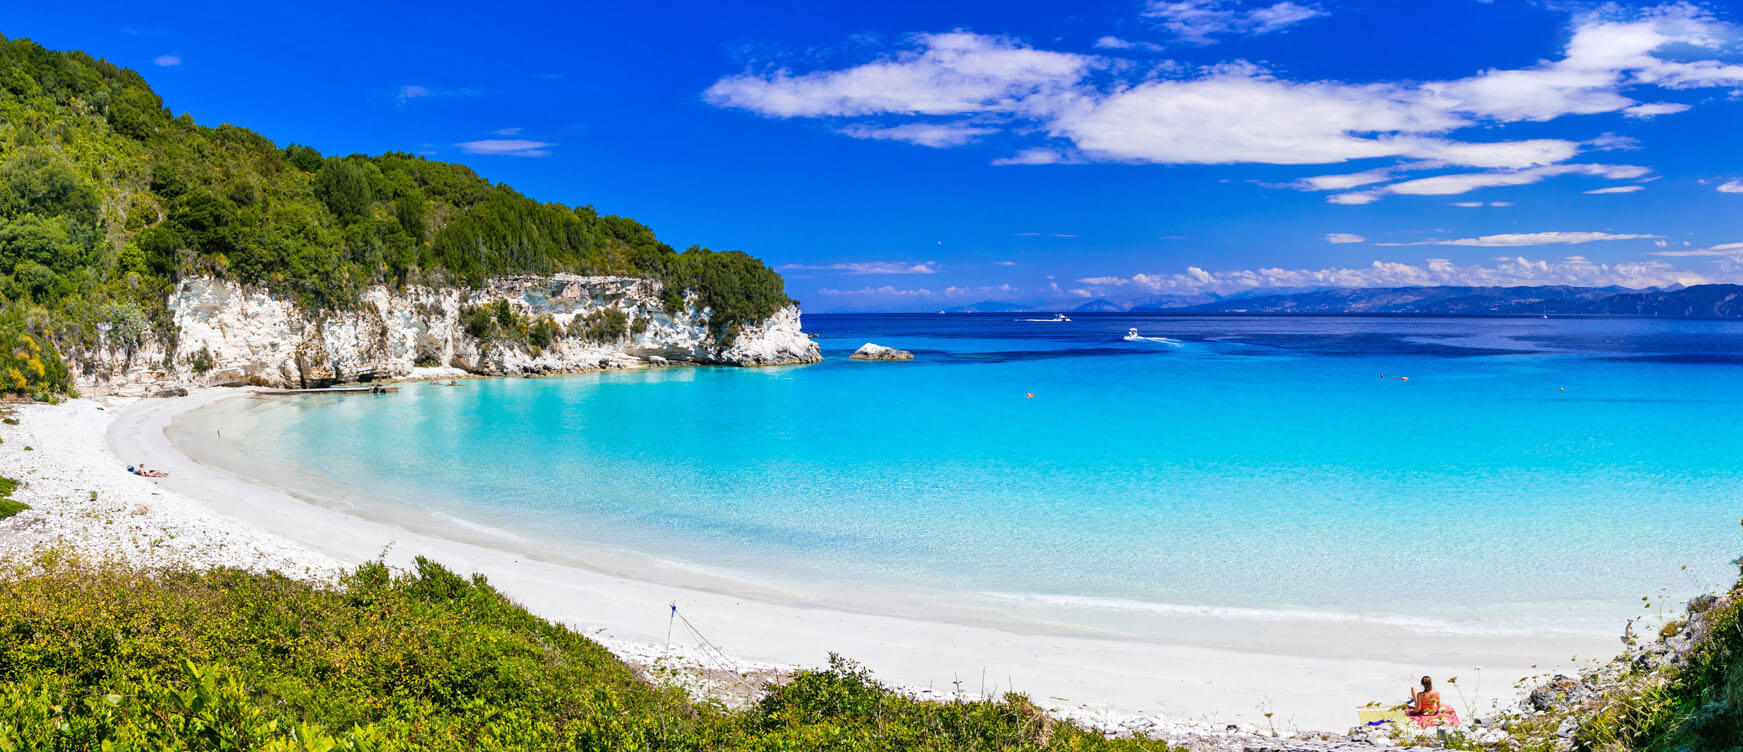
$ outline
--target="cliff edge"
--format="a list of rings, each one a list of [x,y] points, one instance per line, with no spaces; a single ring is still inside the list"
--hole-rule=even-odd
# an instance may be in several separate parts
[[[173,337],[149,337],[131,350],[100,339],[95,349],[75,355],[75,380],[81,390],[146,393],[176,386],[248,385],[298,387],[422,376],[461,375],[531,375],[670,364],[761,366],[820,362],[820,348],[800,330],[800,310],[790,304],[761,322],[718,330],[692,293],[673,311],[658,281],[628,277],[560,275],[501,277],[480,288],[370,287],[355,307],[314,312],[268,289],[213,277],[189,278],[177,284],[167,303],[174,321]]]

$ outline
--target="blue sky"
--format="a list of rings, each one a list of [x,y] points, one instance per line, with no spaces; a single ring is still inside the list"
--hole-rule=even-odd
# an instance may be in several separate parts
[[[228,121],[332,154],[405,150],[460,162],[539,199],[585,204],[645,221],[671,245],[744,249],[782,270],[806,310],[930,310],[988,299],[1071,305],[1085,299],[1236,293],[1256,287],[1564,283],[1632,286],[1743,280],[1743,28],[1743,8],[1719,4],[1617,4],[1459,0],[1138,0],[1106,3],[759,3],[503,7],[435,3],[391,8],[358,3],[301,8],[83,3],[75,14],[45,2],[0,7],[0,34],[90,53],[142,71],[171,107],[211,126]]]

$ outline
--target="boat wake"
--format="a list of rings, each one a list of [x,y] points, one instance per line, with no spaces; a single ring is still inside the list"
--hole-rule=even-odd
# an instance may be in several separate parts
[[[1135,329],[1131,329],[1123,338],[1124,341],[1139,342],[1153,342],[1163,344],[1177,348],[1181,347],[1185,344],[1181,341],[1165,337],[1156,337],[1140,335]]]

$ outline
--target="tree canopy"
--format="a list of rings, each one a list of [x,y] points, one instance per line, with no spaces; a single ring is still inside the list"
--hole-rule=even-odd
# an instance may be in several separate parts
[[[476,285],[498,275],[569,273],[655,278],[665,285],[668,307],[676,308],[689,290],[711,311],[710,323],[721,338],[789,303],[780,276],[747,254],[694,248],[680,254],[635,220],[555,203],[540,203],[461,166],[406,154],[324,156],[307,145],[278,146],[258,133],[234,125],[198,126],[189,115],[174,116],[138,73],[79,52],[50,51],[32,42],[0,38],[0,271],[0,319],[60,345],[61,352],[88,350],[123,321],[108,320],[117,310],[137,313],[160,335],[173,336],[166,304],[169,291],[185,276],[212,275],[267,287],[314,309],[349,307],[373,284]]]

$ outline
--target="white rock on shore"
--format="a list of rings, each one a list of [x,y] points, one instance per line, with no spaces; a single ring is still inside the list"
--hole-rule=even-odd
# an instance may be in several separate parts
[[[863,345],[849,357],[854,360],[871,361],[897,361],[914,360],[912,352],[883,346],[868,342]]]
[[[149,333],[132,353],[117,347],[69,354],[69,361],[91,366],[74,370],[80,389],[89,393],[148,393],[166,385],[240,385],[299,386],[315,380],[345,380],[367,371],[375,378],[425,376],[437,368],[446,374],[518,375],[636,367],[660,358],[677,363],[711,363],[752,366],[809,363],[821,360],[819,347],[801,332],[799,309],[788,305],[766,321],[745,328],[724,346],[717,343],[709,324],[709,310],[698,308],[693,295],[677,313],[666,311],[658,282],[627,277],[587,277],[563,274],[547,277],[498,278],[482,289],[374,286],[365,291],[357,309],[307,312],[294,301],[261,288],[213,278],[190,278],[180,282],[168,302],[178,333],[171,352]],[[560,336],[542,349],[519,343],[482,342],[465,332],[463,310],[503,300],[522,316],[547,318],[565,327],[590,314],[611,309],[624,315],[629,332],[614,342],[595,342]]]

